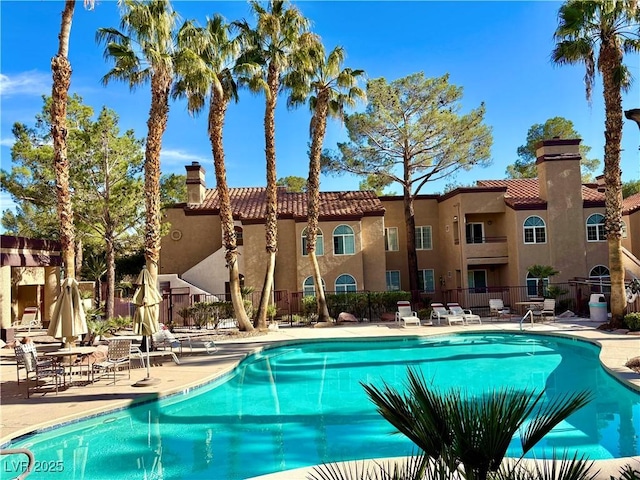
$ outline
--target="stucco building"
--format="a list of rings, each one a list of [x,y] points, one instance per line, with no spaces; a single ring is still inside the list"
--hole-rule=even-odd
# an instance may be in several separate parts
[[[538,178],[478,181],[475,187],[459,188],[443,195],[419,195],[414,204],[419,280],[422,291],[435,294],[448,289],[465,289],[471,292],[496,286],[535,285],[536,280],[528,277],[527,267],[533,264],[551,265],[560,272],[551,281],[561,283],[579,277],[608,278],[608,253],[604,230],[604,187],[599,183],[581,184],[579,140],[552,139],[541,143],[537,153]],[[372,192],[322,192],[318,244],[318,259],[327,291],[409,289],[405,223],[402,196],[377,196]],[[225,268],[217,191],[205,188],[205,170],[196,163],[187,166],[188,202],[167,210],[165,220],[171,224],[169,234],[162,238],[159,274],[175,274],[212,294],[221,294],[228,290],[228,274]],[[278,192],[278,247],[274,289],[292,292],[314,292],[310,265],[304,249],[307,205],[305,193],[288,193],[281,187]],[[266,263],[264,221],[265,188],[232,188],[230,192],[239,241],[239,264],[244,283],[259,291],[262,287]],[[640,263],[632,252],[640,252],[640,193],[625,200],[623,247],[628,275],[640,276]]]

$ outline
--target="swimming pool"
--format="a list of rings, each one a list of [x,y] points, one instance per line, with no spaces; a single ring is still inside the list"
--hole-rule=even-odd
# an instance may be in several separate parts
[[[51,478],[56,471],[59,478],[89,479],[178,478],[235,479],[331,461],[409,455],[415,447],[401,435],[389,435],[393,428],[379,416],[360,385],[361,381],[380,385],[382,380],[398,388],[405,382],[407,365],[417,367],[442,390],[463,386],[472,394],[503,386],[525,389],[545,389],[550,396],[584,389],[588,384],[594,391],[594,401],[558,426],[533,452],[537,457],[550,456],[552,448],[575,450],[595,460],[640,455],[636,432],[640,432],[640,395],[615,380],[600,367],[597,347],[581,341],[548,336],[500,333],[481,333],[418,338],[309,342],[270,349],[245,359],[231,374],[192,392],[95,417],[21,439],[11,446],[31,448],[41,468],[29,478]],[[14,472],[15,458],[4,457],[0,466],[2,473]],[[520,456],[518,437],[511,443],[510,456]]]

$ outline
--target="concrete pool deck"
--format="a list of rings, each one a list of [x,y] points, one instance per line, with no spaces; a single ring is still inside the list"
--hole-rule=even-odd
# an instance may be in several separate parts
[[[13,349],[0,348],[0,445],[5,445],[13,438],[44,428],[113,409],[129,406],[133,403],[184,391],[212,380],[232,370],[243,358],[262,347],[283,342],[314,339],[384,337],[415,335],[426,336],[465,331],[471,332],[488,331],[512,331],[520,329],[519,322],[493,322],[484,319],[483,325],[400,328],[393,323],[369,323],[347,324],[326,328],[285,327],[262,336],[244,338],[216,343],[219,350],[209,356],[203,348],[194,348],[192,353],[186,349],[179,365],[174,364],[170,357],[165,357],[161,365],[157,364],[151,367],[151,376],[160,380],[158,384],[147,387],[136,387],[132,385],[146,376],[146,368],[131,368],[131,379],[119,379],[115,386],[105,379],[83,386],[74,386],[60,391],[57,395],[53,392],[43,395],[37,392],[27,399],[25,393],[26,383],[16,383],[16,369]],[[640,356],[640,336],[604,332],[593,328],[598,325],[586,318],[558,319],[553,323],[523,325],[525,331],[573,336],[597,343],[602,347],[600,358],[606,369],[636,390],[640,391],[640,375],[624,366],[629,359]],[[640,471],[640,456],[632,459],[599,461],[597,467],[601,469],[599,477],[609,479],[609,474],[618,476],[619,468],[630,461]],[[306,478],[307,468],[300,471],[274,474],[264,478]]]

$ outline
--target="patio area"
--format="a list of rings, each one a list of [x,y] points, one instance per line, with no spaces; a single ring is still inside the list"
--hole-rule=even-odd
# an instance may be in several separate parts
[[[245,357],[263,346],[282,342],[313,339],[380,337],[419,335],[437,335],[461,331],[508,331],[521,330],[520,322],[514,320],[497,322],[483,319],[483,324],[402,328],[393,323],[351,323],[325,328],[281,328],[264,335],[217,342],[218,351],[209,355],[204,348],[195,343],[192,351],[185,349],[178,366],[169,356],[155,359],[151,368],[151,375],[160,380],[158,384],[145,387],[132,386],[146,376],[146,368],[132,368],[130,379],[121,379],[114,385],[105,380],[81,386],[73,386],[57,393],[34,394],[27,400],[24,383],[17,384],[14,350],[9,348],[0,349],[0,370],[1,386],[0,441],[4,445],[12,438],[43,428],[113,409],[127,407],[133,403],[185,391],[212,380],[230,371]],[[628,360],[640,355],[640,336],[611,333],[594,329],[597,325],[588,319],[577,318],[559,319],[555,322],[542,324],[525,324],[521,327],[526,331],[575,336],[597,342],[602,346],[601,361],[610,372],[640,391],[640,375],[624,366]],[[609,478],[609,471],[616,474],[619,462],[605,461],[609,466],[603,469],[602,478]],[[294,476],[281,474],[280,478],[306,478],[306,470]],[[38,345],[38,349],[43,352],[50,348]]]

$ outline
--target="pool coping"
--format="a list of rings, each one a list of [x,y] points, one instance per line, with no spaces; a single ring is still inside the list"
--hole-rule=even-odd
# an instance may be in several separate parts
[[[12,442],[28,438],[30,436],[97,416],[114,412],[136,405],[183,394],[213,382],[232,372],[242,360],[265,349],[279,346],[335,339],[345,340],[352,339],[364,340],[384,337],[431,336],[465,332],[491,332],[520,331],[520,325],[512,323],[493,323],[461,327],[457,326],[449,327],[395,328],[391,325],[384,324],[348,325],[331,328],[314,329],[304,328],[281,329],[265,336],[226,342],[217,342],[222,356],[228,354],[229,358],[221,362],[213,372],[169,388],[162,387],[152,392],[145,393],[134,399],[128,398],[109,401],[107,405],[84,410],[13,430],[0,438],[0,447],[5,448]],[[578,322],[574,318],[569,321],[556,324],[526,325],[523,331],[529,333],[570,338],[597,345],[600,349],[599,359],[604,369],[624,385],[640,393],[640,375],[625,367],[621,359],[631,351],[640,356],[640,336],[623,335],[597,330]],[[630,462],[640,462],[640,456],[605,460],[599,460],[595,462],[614,462],[620,466]],[[203,357],[193,355],[182,359],[191,360]],[[170,368],[172,375],[177,368]],[[276,475],[284,472],[276,472],[268,475]],[[210,358],[219,359],[217,354]],[[181,365],[189,365],[188,360]],[[3,396],[0,391],[0,404]],[[210,365],[215,362],[204,362]],[[36,396],[29,400],[37,400]],[[181,376],[178,369],[177,376]]]

